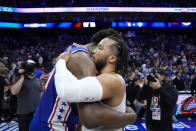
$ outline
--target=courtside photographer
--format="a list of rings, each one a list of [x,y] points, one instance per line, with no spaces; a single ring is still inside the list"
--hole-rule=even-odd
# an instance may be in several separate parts
[[[176,102],[178,98],[178,94],[176,88],[172,85],[164,80],[164,78],[167,74],[162,70],[160,69],[154,69],[150,74],[146,75],[145,81],[145,85],[144,86],[141,90],[139,94],[139,99],[145,100],[146,98],[147,100],[147,106],[146,119],[146,123],[147,131],[173,131],[172,122],[173,109],[176,104]]]
[[[27,61],[22,63],[21,70],[20,68],[17,72],[17,75],[15,79],[15,83],[11,86],[10,90],[13,95],[17,95],[17,116],[18,120],[19,128],[20,131],[28,131],[29,129],[29,125],[33,116],[33,112],[34,113],[37,106],[39,104],[41,92],[41,84],[39,79],[35,77],[35,65],[36,63],[32,60],[27,60]]]
[[[3,101],[4,89],[6,85],[6,81],[5,78],[6,80],[5,75],[6,73],[4,64],[1,62],[0,63],[0,125],[1,123],[1,118],[3,114]]]

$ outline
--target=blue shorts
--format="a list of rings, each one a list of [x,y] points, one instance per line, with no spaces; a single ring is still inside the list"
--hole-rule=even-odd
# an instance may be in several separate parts
[[[31,122],[29,127],[29,131],[49,131],[52,129],[48,128],[50,127],[44,126],[44,124],[41,124],[43,123],[37,120],[33,117],[32,121]]]

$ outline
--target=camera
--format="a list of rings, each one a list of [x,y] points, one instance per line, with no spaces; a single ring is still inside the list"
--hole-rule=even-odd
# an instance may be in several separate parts
[[[156,78],[155,77],[151,75],[147,75],[147,80],[150,82],[156,82]]]
[[[157,82],[156,79],[157,78],[158,79],[157,73],[162,75],[164,72],[164,71],[159,68],[153,68],[152,73],[151,71],[152,74],[147,75],[147,80],[150,82]]]
[[[34,71],[36,64],[33,60],[28,60],[24,62],[21,64],[21,69],[24,69],[24,72],[22,73],[17,73],[20,75],[25,75],[26,76],[31,74],[35,72]]]

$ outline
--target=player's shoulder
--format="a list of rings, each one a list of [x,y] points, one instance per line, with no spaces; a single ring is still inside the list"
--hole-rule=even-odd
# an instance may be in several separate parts
[[[77,61],[81,61],[81,62],[85,61],[86,62],[93,63],[93,62],[88,53],[83,51],[78,51],[70,55],[70,59]]]
[[[85,75],[85,77],[87,76],[91,76],[96,74],[96,68],[94,63],[91,59],[89,55],[85,52],[81,51],[78,51],[76,52],[70,56],[67,64],[68,69],[76,76],[79,78],[83,78]]]
[[[101,77],[110,83],[113,87],[117,87],[121,86],[124,87],[124,83],[125,84],[123,79],[120,75],[120,78],[117,74],[109,73],[104,73],[100,75]]]

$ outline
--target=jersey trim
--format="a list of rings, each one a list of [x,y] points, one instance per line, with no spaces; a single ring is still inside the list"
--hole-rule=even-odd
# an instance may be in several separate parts
[[[52,128],[52,123],[51,122],[56,112],[56,111],[60,98],[58,97],[56,101],[57,101],[55,105],[55,108],[53,109],[51,119],[50,117],[49,122],[50,128]]]
[[[53,77],[55,72],[55,67],[52,71],[50,77],[49,75],[49,79],[48,79],[44,89],[45,93],[47,91],[49,84],[51,81]]]

